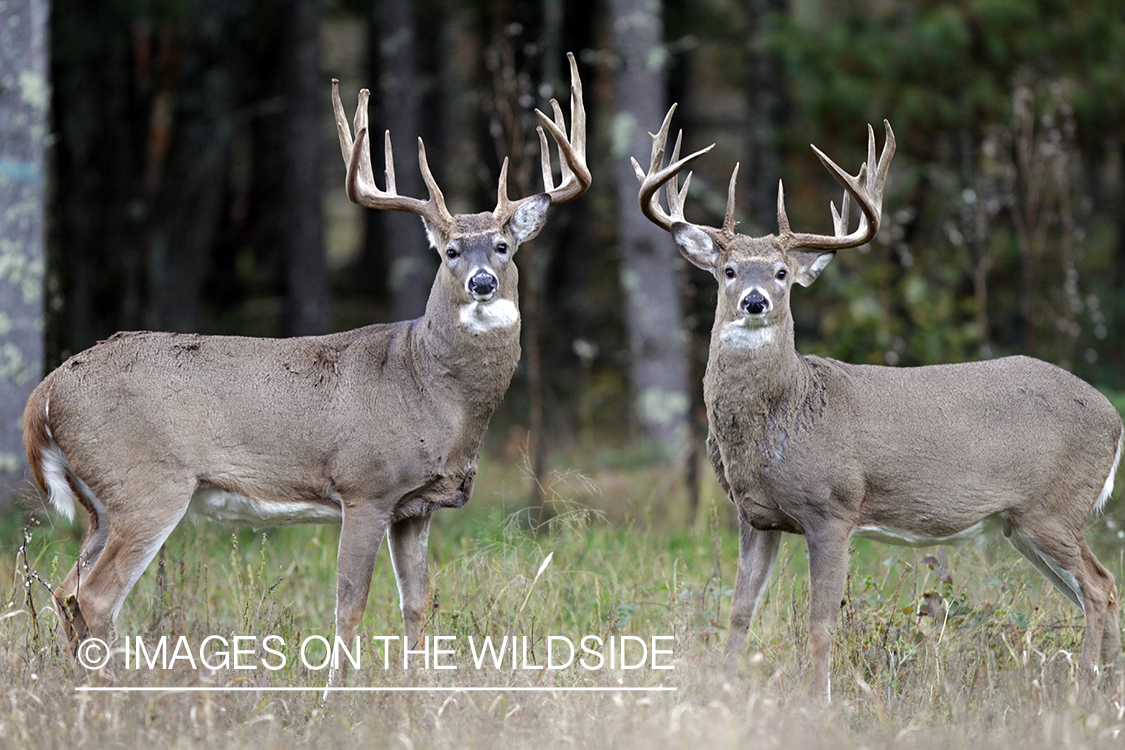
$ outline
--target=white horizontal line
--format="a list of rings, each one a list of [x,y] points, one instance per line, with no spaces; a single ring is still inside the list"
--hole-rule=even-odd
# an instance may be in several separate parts
[[[399,687],[395,686],[373,687],[308,687],[286,686],[233,686],[227,687],[217,686],[149,687],[77,686],[75,692],[537,692],[663,692],[678,691],[678,687],[670,686],[642,687],[564,687]]]

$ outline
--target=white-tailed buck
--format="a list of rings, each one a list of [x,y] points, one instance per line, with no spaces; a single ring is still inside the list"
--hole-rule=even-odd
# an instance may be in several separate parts
[[[47,377],[29,399],[24,418],[26,447],[35,477],[59,512],[71,518],[78,503],[88,514],[88,532],[81,554],[55,595],[73,644],[89,634],[111,640],[123,600],[173,529],[189,511],[225,521],[270,526],[307,522],[340,522],[335,619],[336,635],[350,645],[362,620],[377,552],[386,535],[397,582],[406,635],[412,645],[420,640],[429,599],[426,553],[430,517],[435,508],[463,506],[471,496],[479,449],[491,415],[506,392],[520,354],[515,250],[540,232],[549,206],[579,197],[590,185],[581,83],[571,55],[571,131],[568,139],[562,109],[552,100],[554,119],[536,111],[559,147],[562,180],[556,187],[546,138],[540,128],[545,192],[512,202],[506,193],[507,160],[500,173],[498,203],[492,212],[450,215],[419,143],[419,162],[430,196],[425,201],[396,193],[389,133],[385,141],[386,190],[376,188],[370,158],[366,90],[360,92],[353,140],[334,81],[333,103],[347,175],[347,194],[356,204],[417,214],[441,260],[423,318],[316,337],[269,339],[142,332],[119,334],[69,359]]]
[[[720,229],[686,222],[682,208],[691,174],[680,192],[675,175],[709,148],[680,159],[678,138],[667,167],[663,165],[672,109],[655,137],[649,172],[633,162],[641,184],[639,203],[647,218],[671,233],[686,260],[715,275],[718,299],[703,390],[709,424],[708,451],[720,485],[739,509],[740,553],[729,624],[728,661],[740,654],[777,557],[781,531],[806,535],[811,589],[809,634],[813,693],[826,700],[830,697],[830,652],[845,585],[850,538],[858,536],[914,546],[959,540],[996,527],[1053,584],[1084,611],[1085,631],[1080,663],[1081,683],[1090,686],[1103,666],[1111,666],[1120,678],[1122,657],[1115,580],[1090,552],[1083,535],[1084,521],[1109,497],[1122,449],[1122,420],[1107,399],[1087,383],[1051,364],[1025,357],[913,368],[856,365],[796,353],[789,295],[793,283],[809,286],[839,250],[870,242],[879,228],[884,184],[896,144],[889,123],[882,155],[876,160],[874,132],[869,128],[867,161],[853,177],[813,147],[821,161],[845,189],[841,210],[832,205],[834,235],[792,233],[778,186],[778,234],[752,238],[735,233],[734,190],[737,166],[731,178],[725,219]],[[853,199],[862,211],[857,229],[849,233],[848,213]],[[658,192],[667,183],[667,212],[661,207]]]

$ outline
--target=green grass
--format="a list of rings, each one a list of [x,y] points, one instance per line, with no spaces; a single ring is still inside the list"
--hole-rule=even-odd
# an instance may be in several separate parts
[[[826,712],[812,710],[805,699],[807,588],[804,540],[787,536],[737,681],[725,678],[720,660],[738,547],[733,510],[708,477],[699,514],[689,523],[681,490],[666,469],[627,458],[598,464],[592,478],[565,471],[553,474],[546,487],[553,514],[537,535],[527,532],[526,479],[519,466],[484,461],[472,504],[436,515],[429,543],[436,608],[427,633],[450,637],[458,670],[402,669],[398,644],[388,670],[371,636],[401,636],[396,590],[386,554],[381,552],[364,621],[364,662],[349,678],[352,685],[404,687],[669,686],[676,692],[437,692],[336,694],[324,702],[319,692],[155,693],[82,694],[74,687],[104,681],[73,666],[61,647],[45,584],[60,581],[80,548],[81,530],[54,519],[29,528],[25,554],[21,527],[7,523],[0,569],[8,600],[0,620],[0,665],[8,695],[0,711],[0,737],[14,746],[179,747],[585,747],[921,747],[1120,748],[1125,741],[1125,708],[1106,700],[1083,706],[1075,700],[1073,659],[1081,640],[1081,616],[1005,543],[917,551],[859,541],[854,547],[834,658],[834,705]],[[284,638],[286,667],[252,669],[191,669],[182,659],[173,670],[119,669],[111,686],[322,686],[327,672],[301,666],[295,646],[311,636],[331,636],[337,528],[311,526],[255,532],[203,521],[180,527],[125,602],[118,633],[154,644],[163,634],[197,648],[208,635]],[[565,636],[576,642],[585,635],[608,638],[674,636],[668,669],[553,669],[473,668],[468,639],[527,637],[529,663],[543,666],[547,636]],[[1112,524],[1119,504],[1090,524],[1095,550],[1119,580],[1125,579],[1125,544]]]

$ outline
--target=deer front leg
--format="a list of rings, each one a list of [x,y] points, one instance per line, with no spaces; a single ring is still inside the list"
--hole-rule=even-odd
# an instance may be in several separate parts
[[[344,501],[337,562],[337,594],[335,618],[335,637],[350,649],[360,625],[370,589],[375,560],[389,521],[378,502],[367,500],[356,502]],[[347,657],[341,657],[338,674],[335,662],[329,674],[329,686],[346,679],[348,664]]]
[[[847,527],[830,525],[815,529],[806,529],[809,560],[810,594],[809,644],[811,660],[811,672],[810,695],[825,704],[831,700],[831,683],[830,672],[832,647],[847,575],[847,560],[850,536]]]
[[[729,633],[725,653],[726,672],[733,678],[737,673],[737,661],[744,648],[749,627],[760,604],[777,559],[781,532],[757,530],[740,517],[740,551],[729,621]]]
[[[399,520],[390,525],[388,537],[391,558],[400,597],[400,603],[406,637],[410,649],[417,649],[421,641],[430,597],[427,558],[428,533],[431,515],[427,514]]]

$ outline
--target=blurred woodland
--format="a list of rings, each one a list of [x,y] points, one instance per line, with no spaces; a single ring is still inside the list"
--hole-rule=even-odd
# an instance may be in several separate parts
[[[490,450],[528,456],[541,472],[550,452],[574,447],[638,445],[646,456],[669,455],[689,466],[705,431],[700,386],[715,299],[713,279],[680,260],[671,239],[640,216],[630,155],[647,165],[649,138],[672,101],[687,150],[718,143],[696,166],[686,216],[697,223],[721,224],[730,170],[740,162],[737,206],[743,234],[774,233],[777,180],[784,177],[790,218],[797,230],[826,232],[838,188],[807,146],[813,142],[851,173],[864,158],[866,124],[890,120],[899,139],[877,241],[841,254],[813,287],[793,294],[798,349],[856,362],[911,366],[1024,353],[1052,361],[1113,392],[1125,385],[1125,5],[1116,0],[561,0],[106,0],[51,1],[19,0],[0,4],[11,19],[24,8],[50,28],[24,59],[0,61],[0,203],[16,184],[36,186],[43,219],[38,230],[0,206],[0,395],[5,441],[0,447],[0,488],[13,489],[24,476],[17,431],[24,398],[47,369],[120,329],[151,329],[276,336],[318,333],[420,315],[437,263],[416,216],[360,209],[347,201],[330,100],[333,77],[350,113],[360,87],[370,88],[372,129],[393,132],[400,193],[425,196],[412,143],[420,135],[453,212],[491,210],[501,159],[511,157],[514,196],[540,191],[534,110],[556,95],[566,108],[566,51],[575,51],[585,87],[593,187],[583,198],[555,209],[543,235],[519,251],[524,358],[488,437]],[[27,96],[23,67],[49,68],[49,118],[39,130],[10,114]],[[11,155],[29,139],[40,155]],[[46,93],[31,114],[46,118]]]

